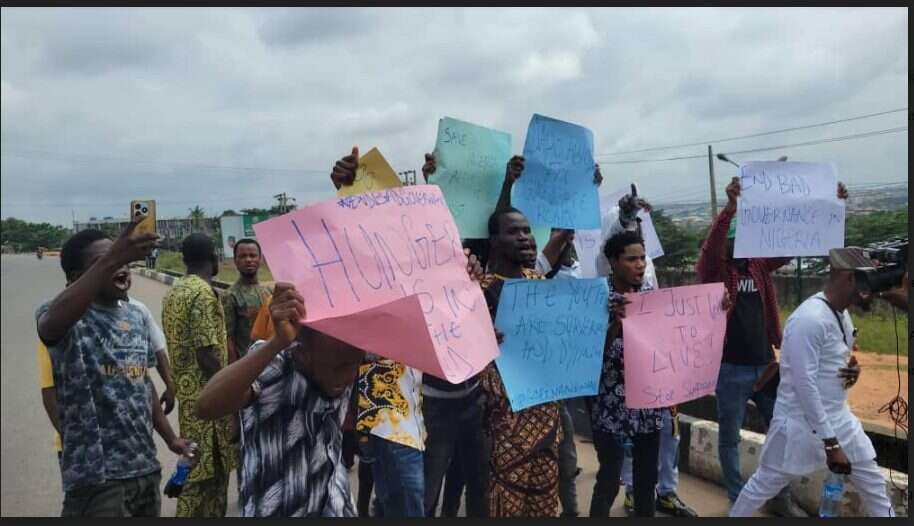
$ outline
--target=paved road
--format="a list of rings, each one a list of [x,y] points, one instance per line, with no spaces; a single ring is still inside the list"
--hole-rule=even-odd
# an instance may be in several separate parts
[[[51,427],[43,410],[37,385],[36,344],[34,313],[39,304],[50,299],[63,287],[64,281],[58,257],[48,257],[41,261],[30,255],[2,255],[2,265],[2,350],[2,415],[0,419],[0,436],[2,440],[2,479],[2,501],[0,516],[59,516],[62,494],[57,458],[53,448]],[[716,485],[682,474],[678,494],[703,516],[726,516],[728,503],[723,490]],[[578,479],[578,500],[582,515],[587,513],[597,464],[592,444],[578,442],[579,464],[583,470]],[[158,320],[166,285],[134,275],[131,295],[145,303]],[[163,466],[163,480],[174,470],[176,459],[156,435],[160,461]],[[229,491],[229,515],[238,516],[236,485],[233,476]],[[162,516],[174,516],[175,501],[163,496]],[[622,516],[621,494],[612,512],[613,516]],[[177,431],[177,410],[168,417]],[[152,373],[158,389],[162,390],[161,380]],[[352,473],[353,489],[357,488],[354,469]]]

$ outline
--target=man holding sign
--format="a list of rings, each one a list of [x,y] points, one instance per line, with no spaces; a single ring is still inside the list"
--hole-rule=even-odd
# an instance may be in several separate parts
[[[740,178],[734,177],[726,189],[728,203],[712,223],[700,253],[696,269],[699,281],[705,283],[723,282],[733,303],[727,313],[728,321],[716,394],[720,429],[719,456],[729,499],[734,503],[743,485],[739,470],[739,452],[740,432],[748,400],[752,398],[766,423],[771,422],[776,384],[765,386],[759,380],[774,379],[777,366],[772,348],[781,346],[781,329],[776,291],[771,273],[787,263],[790,258],[734,258],[733,252],[736,235],[735,218],[741,187]],[[772,512],[782,516],[807,516],[790,497],[789,488],[785,488],[776,501],[772,502]],[[838,197],[846,200],[847,192],[843,184],[838,183]]]
[[[558,447],[563,435],[558,403],[554,401],[540,404],[518,411],[512,410],[501,376],[495,364],[491,363],[482,372],[481,385],[486,397],[485,421],[490,447],[488,498],[488,514],[490,518],[513,517],[556,517],[558,509]],[[493,213],[489,218],[490,245],[494,264],[482,282],[490,312],[494,318],[505,278],[543,279],[543,275],[524,266],[536,256],[535,245],[529,223],[521,212],[512,208],[504,208]]]
[[[592,433],[599,464],[590,509],[590,517],[607,518],[618,491],[624,456],[623,443],[625,437],[631,437],[633,448],[634,509],[637,516],[653,516],[655,509],[655,488],[657,481],[660,431],[663,426],[661,409],[630,409],[626,406],[622,327],[621,318],[625,317],[625,300],[620,294],[650,290],[654,287],[643,280],[646,267],[644,242],[637,232],[626,230],[611,237],[604,246],[603,251],[612,268],[612,276],[608,281],[612,309],[609,315],[610,326],[606,341],[602,374],[597,399],[591,410]]]

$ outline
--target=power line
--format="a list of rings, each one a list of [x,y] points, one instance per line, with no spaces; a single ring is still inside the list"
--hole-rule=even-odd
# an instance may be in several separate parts
[[[757,137],[830,125],[864,119],[908,110],[908,107],[891,110],[830,121],[757,133],[747,135],[689,143],[674,145],[653,147],[635,150],[612,152],[599,155],[595,157],[605,157],[635,153],[642,153],[646,152],[705,145]]]
[[[195,163],[133,159],[118,157],[83,155],[73,154],[63,154],[46,150],[26,149],[5,149],[0,151],[0,155],[6,156],[46,160],[55,160],[77,162],[123,162],[137,164],[158,165],[175,167],[247,172],[280,172],[300,174],[307,173],[329,173],[330,170],[254,167],[232,166]]]
[[[728,152],[724,152],[726,156],[748,153],[752,153],[806,146],[848,140],[892,133],[904,132],[908,130],[907,126],[873,131],[850,135],[803,142],[768,147],[736,151]],[[641,159],[617,161],[603,161],[600,165],[625,164],[634,164],[683,160],[694,159],[706,159],[708,154],[700,154],[656,159]]]

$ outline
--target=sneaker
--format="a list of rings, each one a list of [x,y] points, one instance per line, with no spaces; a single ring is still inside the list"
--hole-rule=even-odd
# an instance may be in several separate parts
[[[631,493],[626,492],[624,500],[624,509],[626,516],[630,517],[634,515],[634,510],[633,497]]]
[[[789,492],[787,495],[779,495],[768,501],[766,505],[766,510],[773,515],[781,517],[802,517],[804,518],[809,516],[794,500]]]
[[[676,517],[684,517],[689,518],[698,517],[698,514],[681,500],[675,492],[664,495],[658,495],[656,502],[656,510]]]

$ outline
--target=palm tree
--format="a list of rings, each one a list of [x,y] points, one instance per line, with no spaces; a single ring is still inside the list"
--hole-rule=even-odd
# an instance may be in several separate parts
[[[198,231],[202,222],[204,221],[205,217],[205,211],[198,205],[193,208],[188,211],[190,211],[189,218],[191,219],[193,228],[194,231]]]

